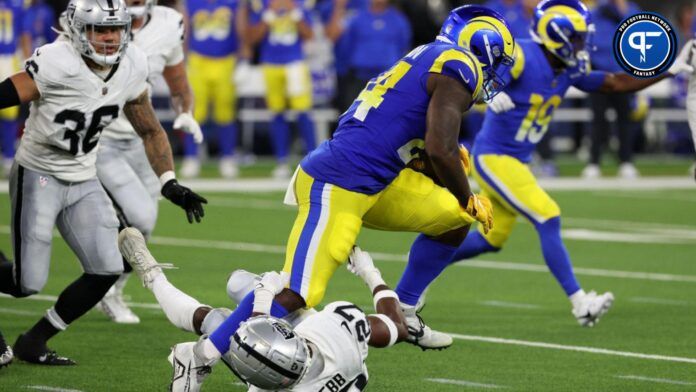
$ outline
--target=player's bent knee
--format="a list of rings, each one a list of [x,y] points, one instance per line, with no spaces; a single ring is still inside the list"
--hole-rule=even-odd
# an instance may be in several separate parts
[[[362,220],[355,215],[343,213],[338,213],[335,219],[338,223],[333,229],[327,242],[328,250],[330,257],[339,264],[344,264],[347,260],[348,256],[354,245],[362,225]]]

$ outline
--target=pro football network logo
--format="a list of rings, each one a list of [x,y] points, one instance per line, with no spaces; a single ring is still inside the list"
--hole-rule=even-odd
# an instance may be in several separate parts
[[[617,62],[623,69],[634,77],[645,78],[655,77],[666,71],[674,62],[677,49],[677,39],[675,31],[670,23],[658,13],[643,12],[631,16],[622,21],[614,37],[614,54]]]

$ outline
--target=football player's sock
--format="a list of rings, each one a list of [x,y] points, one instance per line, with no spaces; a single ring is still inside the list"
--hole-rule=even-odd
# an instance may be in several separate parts
[[[298,113],[297,122],[300,132],[305,144],[307,154],[316,148],[316,139],[315,128],[314,123],[307,112]]]
[[[252,291],[244,298],[230,316],[209,336],[210,340],[215,346],[218,351],[221,355],[225,353],[229,350],[230,343],[230,339],[238,329],[241,323],[251,317],[253,308],[254,298],[254,294]],[[286,309],[275,301],[273,301],[271,309],[271,315],[278,318],[284,317],[289,313]]]
[[[183,137],[183,153],[185,158],[196,158],[198,155],[198,146],[194,141],[193,136],[189,134],[185,134]]]
[[[290,130],[283,114],[279,113],[274,116],[271,123],[271,134],[272,142],[277,160],[280,162],[285,162],[289,154],[290,140]]]
[[[84,273],[76,280],[61,292],[54,307],[48,310],[45,316],[26,333],[34,340],[46,341],[62,330],[66,329],[68,325],[91,309],[102,299],[104,295],[117,279],[119,275],[97,275]]]
[[[15,154],[15,144],[17,136],[17,121],[4,120],[0,120],[0,145],[3,158],[8,159],[13,158]]]
[[[218,128],[218,140],[220,151],[220,155],[223,157],[228,157],[233,156],[236,143],[237,139],[237,126],[234,122],[229,124],[219,125]]]
[[[408,305],[415,305],[424,291],[428,286],[449,264],[456,247],[438,242],[422,234],[415,239],[410,251],[408,264],[395,290],[398,295],[401,302]]]
[[[541,224],[535,224],[541,243],[542,251],[546,264],[556,279],[562,287],[568,296],[573,294],[580,290],[580,286],[574,274],[570,258],[561,238],[561,226],[560,217],[556,217]]]
[[[471,258],[483,253],[499,251],[501,249],[491,245],[479,231],[472,232],[469,232],[465,239],[455,252],[452,259],[452,262]]]
[[[152,281],[152,291],[156,298],[161,308],[170,322],[175,326],[183,330],[191,332],[195,332],[193,324],[193,317],[194,313],[199,307],[204,306],[199,301],[183,292],[170,283],[167,279],[164,274],[160,274]]]

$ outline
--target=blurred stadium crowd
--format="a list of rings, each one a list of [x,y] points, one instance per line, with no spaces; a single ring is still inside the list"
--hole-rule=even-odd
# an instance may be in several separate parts
[[[413,47],[432,40],[450,9],[466,2],[445,0],[160,0],[159,5],[174,7],[186,15],[189,76],[196,102],[194,117],[205,126],[206,142],[199,147],[189,135],[171,132],[172,147],[182,156],[181,177],[197,177],[201,172],[201,161],[217,156],[220,175],[225,178],[237,177],[240,165],[252,164],[258,155],[274,155],[276,164],[272,176],[285,179],[291,175],[289,160],[293,155],[311,150],[323,139],[329,137],[338,116],[357,97],[367,81],[399,59]],[[685,114],[686,80],[677,78],[661,83],[643,93],[619,95],[589,95],[574,91],[557,111],[551,132],[538,147],[538,175],[556,176],[555,154],[573,153],[586,163],[583,177],[597,177],[604,150],[616,151],[620,177],[633,178],[640,175],[632,163],[636,153],[694,154]],[[0,79],[13,73],[35,48],[56,38],[57,17],[68,1],[32,0],[0,0]],[[592,60],[593,68],[610,71],[621,71],[613,57],[612,40],[616,27],[623,18],[641,9],[660,12],[668,18],[678,31],[680,43],[695,32],[694,9],[691,1],[669,1],[587,0],[597,31]],[[466,1],[485,4],[505,15],[516,38],[529,37],[530,14],[539,0]],[[0,112],[0,141],[5,169],[9,170],[26,107],[19,113],[10,109]],[[153,101],[166,128],[170,130],[173,113],[170,109],[166,84],[161,80],[153,80]],[[482,122],[485,107],[469,114],[462,125],[462,143],[471,143]]]

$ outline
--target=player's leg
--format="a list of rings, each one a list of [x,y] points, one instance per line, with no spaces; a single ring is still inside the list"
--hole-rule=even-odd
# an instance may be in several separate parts
[[[43,288],[48,276],[53,228],[64,205],[64,199],[68,191],[68,187],[52,177],[43,175],[24,168],[15,163],[11,176],[10,188],[12,203],[12,239],[14,250],[14,264],[6,261],[0,269],[0,291],[21,297],[37,293]],[[46,342],[66,325],[56,310],[61,298],[32,328],[20,335],[14,345],[15,356],[19,359],[33,363],[51,365],[71,365],[75,362],[57,355],[46,346]]]
[[[209,78],[211,73],[209,68],[210,64],[210,60],[191,52],[188,59],[188,75],[195,102],[193,115],[196,121],[202,125],[206,122],[208,115],[208,109],[210,105],[211,89]],[[194,141],[192,135],[184,134],[183,137],[184,157],[180,171],[182,176],[190,178],[199,176],[200,171],[200,162],[198,156],[198,146]]]
[[[528,167],[513,157],[498,155],[481,155],[475,157],[474,162],[477,174],[483,180],[479,183],[488,192],[495,195],[498,200],[530,221],[538,233],[545,262],[555,278],[570,299],[579,322],[584,325],[592,326],[608,309],[613,302],[613,294],[607,293],[599,296],[585,293],[581,288],[574,273],[570,258],[561,237],[560,209],[556,203],[538,184]]]
[[[473,220],[460,206],[455,197],[444,188],[435,184],[433,180],[422,174],[406,168],[384,191],[375,205],[364,217],[366,227],[387,230],[421,232],[410,249],[407,269],[396,290],[399,295],[409,328],[409,341],[423,348],[446,348],[453,342],[450,336],[434,331],[424,325],[417,314],[416,304],[420,296],[427,286],[449,263]]]
[[[280,65],[263,64],[262,68],[266,87],[266,104],[268,109],[273,115],[270,126],[272,144],[276,158],[277,166],[273,172],[273,176],[277,178],[285,178],[289,177],[291,173],[288,165],[288,161],[290,142],[290,129],[285,117],[284,111],[287,109],[286,100],[286,79],[284,66]]]
[[[213,106],[214,112],[213,116],[217,129],[218,143],[220,151],[219,171],[223,178],[234,178],[238,176],[239,172],[234,156],[234,152],[237,140],[237,135],[238,131],[236,121],[236,95],[235,86],[230,75],[234,75],[235,63],[235,57],[231,57],[217,60],[217,70],[216,83],[219,87],[213,90]]]
[[[309,114],[312,107],[312,88],[311,75],[308,66],[303,62],[299,62],[288,65],[286,69],[288,86],[287,86],[290,108],[298,112],[297,123],[300,133],[305,145],[306,152],[309,153],[317,147],[315,126],[313,121]]]

